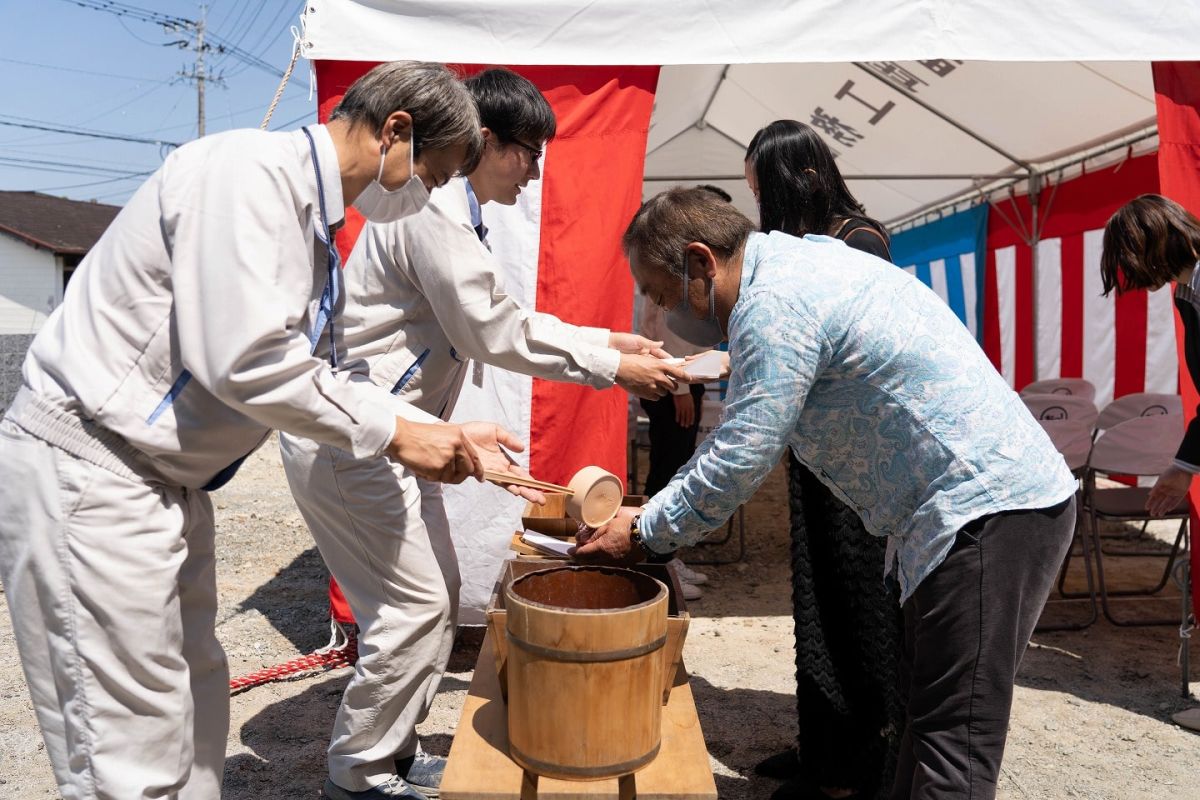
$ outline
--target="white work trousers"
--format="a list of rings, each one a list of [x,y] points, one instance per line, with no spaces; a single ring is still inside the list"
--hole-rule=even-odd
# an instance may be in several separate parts
[[[337,786],[359,792],[384,782],[395,773],[395,759],[412,755],[418,746],[414,727],[427,716],[450,655],[456,626],[460,578],[439,484],[418,479],[407,469],[382,457],[357,459],[343,450],[281,433],[280,438],[283,461],[292,493],[325,561],[349,603],[360,630],[359,658],[337,714],[328,751],[329,776]]]
[[[0,423],[0,573],[28,686],[61,794],[67,799],[219,798],[229,717],[229,677],[225,655],[215,636],[216,596],[213,514],[207,493],[151,484],[124,466],[105,467],[38,439],[7,420]]]

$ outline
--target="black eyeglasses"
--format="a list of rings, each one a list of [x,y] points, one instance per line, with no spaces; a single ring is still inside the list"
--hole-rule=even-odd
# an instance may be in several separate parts
[[[514,138],[511,143],[515,144],[527,151],[530,155],[533,161],[537,161],[541,159],[544,153],[542,149],[535,148]]]

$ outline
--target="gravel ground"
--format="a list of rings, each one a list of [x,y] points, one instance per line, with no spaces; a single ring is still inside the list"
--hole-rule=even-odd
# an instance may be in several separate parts
[[[1101,621],[1085,631],[1037,634],[1019,678],[999,796],[1002,800],[1080,798],[1091,800],[1200,800],[1200,737],[1171,724],[1170,714],[1197,702],[1180,698],[1177,631],[1175,627],[1120,628]],[[712,578],[703,598],[691,605],[693,620],[685,653],[720,795],[727,800],[768,797],[777,784],[752,775],[756,761],[787,746],[796,733],[784,473],[778,469],[747,509],[747,554],[741,563],[703,568]],[[283,662],[323,645],[327,639],[325,571],[288,492],[275,446],[269,444],[251,459],[233,483],[214,497],[217,508],[220,608],[217,627],[235,676]],[[323,748],[348,671],[343,669],[312,677],[258,687],[233,697],[224,796],[230,799],[319,797],[324,774]],[[52,797],[56,793],[15,650],[8,613],[0,614],[0,798]],[[477,632],[464,631],[432,712],[420,729],[427,750],[447,753],[480,644]],[[1137,559],[1119,559],[1115,581],[1147,576],[1152,566]],[[1178,614],[1177,594],[1169,600],[1137,604],[1141,612]],[[733,544],[695,551],[693,559],[733,555]],[[1080,612],[1079,607],[1049,610],[1057,620]]]

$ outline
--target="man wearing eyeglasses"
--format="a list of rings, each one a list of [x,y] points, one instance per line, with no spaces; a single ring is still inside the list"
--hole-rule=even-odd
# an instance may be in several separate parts
[[[616,383],[641,396],[656,398],[670,391],[685,374],[658,358],[660,344],[632,334],[570,325],[552,316],[522,308],[505,292],[489,249],[481,207],[490,202],[513,205],[526,184],[540,177],[541,148],[557,131],[552,108],[532,83],[509,70],[489,69],[465,82],[479,109],[485,148],[477,166],[432,192],[428,207],[402,222],[366,225],[345,267],[344,370],[366,376],[401,402],[448,419],[473,360],[521,373],[605,389]],[[460,577],[440,489],[397,462],[354,454],[301,437],[281,436],[281,451],[292,492],[331,572],[345,594],[360,630],[360,657],[337,714],[328,754],[329,777],[324,793],[334,800],[437,796],[445,760],[421,751],[414,726],[426,716],[449,657],[455,631]],[[540,493],[524,490],[523,496],[542,502]]]

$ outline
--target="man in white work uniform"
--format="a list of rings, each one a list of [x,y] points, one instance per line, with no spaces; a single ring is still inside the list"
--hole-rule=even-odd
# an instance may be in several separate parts
[[[607,388],[615,383],[652,398],[670,390],[683,372],[651,354],[659,344],[631,334],[570,325],[550,315],[525,310],[504,291],[489,250],[480,207],[490,202],[513,205],[524,184],[539,177],[539,159],[556,126],[552,108],[532,83],[509,70],[491,69],[465,81],[479,107],[485,145],[478,167],[433,194],[427,209],[398,223],[366,226],[347,264],[344,336],[347,370],[369,371],[370,380],[400,400],[448,418],[472,359],[543,378]],[[324,792],[333,800],[436,796],[445,760],[420,751],[414,727],[427,713],[450,654],[456,624],[459,572],[439,487],[397,463],[298,436],[280,436],[284,464],[294,496],[361,629],[360,656],[336,719],[328,755],[329,775]]]
[[[232,131],[201,139],[177,149],[131,199],[84,261],[57,309],[32,344],[23,366],[23,384],[0,426],[0,570],[24,669],[60,792],[65,798],[219,798],[228,725],[228,668],[215,634],[216,594],[213,514],[208,492],[221,486],[274,427],[321,441],[361,456],[387,455],[426,477],[452,480],[481,475],[485,449],[511,437],[492,425],[448,426],[418,410],[381,402],[377,387],[335,379],[328,362],[313,353],[335,333],[340,271],[329,239],[350,200],[371,219],[391,220],[420,210],[434,186],[479,156],[479,122],[471,97],[450,72],[440,65],[407,62],[380,65],[349,89],[329,124],[292,132]]]

